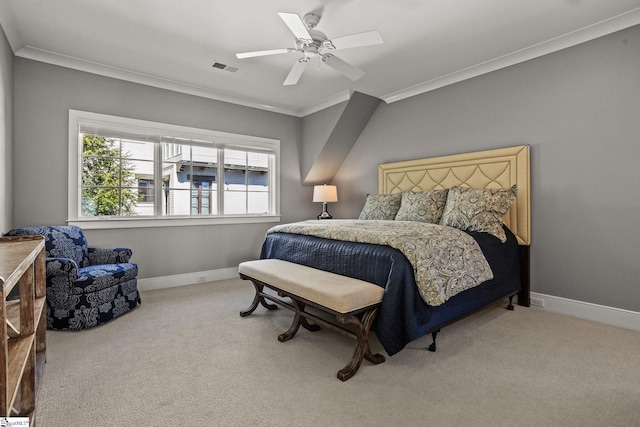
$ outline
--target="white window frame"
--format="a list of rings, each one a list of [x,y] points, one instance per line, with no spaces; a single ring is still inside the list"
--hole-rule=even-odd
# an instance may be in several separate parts
[[[280,141],[275,139],[237,134],[141,120],[70,109],[69,114],[68,197],[68,223],[88,229],[136,228],[166,226],[182,226],[280,222]],[[258,214],[185,216],[147,216],[139,218],[133,217],[80,217],[82,160],[82,139],[79,132],[80,126],[119,130],[151,135],[155,134],[214,141],[216,145],[230,148],[245,149],[261,149],[274,153],[273,169],[274,173],[270,174],[270,185],[274,189],[269,203],[273,205],[272,215]]]

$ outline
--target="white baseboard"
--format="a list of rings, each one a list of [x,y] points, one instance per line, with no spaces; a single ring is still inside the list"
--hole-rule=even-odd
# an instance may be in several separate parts
[[[637,312],[621,309],[553,296],[531,292],[531,298],[539,300],[543,305],[536,308],[567,315],[634,330],[640,331],[640,312]]]
[[[531,298],[537,300],[536,308],[558,313],[625,328],[640,331],[640,312],[637,312],[600,305],[549,295],[531,292]],[[199,283],[230,279],[239,277],[237,267],[223,269],[203,271],[176,275],[142,279],[138,279],[138,290],[144,291],[189,285]]]
[[[144,291],[189,285],[199,283],[238,278],[238,267],[213,270],[187,273],[175,275],[141,279],[138,280],[138,290]]]

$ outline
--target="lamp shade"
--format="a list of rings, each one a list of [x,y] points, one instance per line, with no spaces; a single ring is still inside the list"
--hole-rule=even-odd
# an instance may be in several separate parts
[[[337,191],[337,187],[333,185],[328,185],[318,185],[314,186],[313,198],[313,202],[338,202]]]

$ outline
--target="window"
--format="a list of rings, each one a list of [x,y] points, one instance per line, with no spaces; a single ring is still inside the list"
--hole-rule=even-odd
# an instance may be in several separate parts
[[[173,225],[193,225],[197,223],[278,221],[278,173],[279,141],[270,139],[226,133],[70,110],[69,121],[70,148],[69,201],[69,221],[82,223],[83,228],[92,223],[97,228],[119,227],[158,226],[158,220]]]

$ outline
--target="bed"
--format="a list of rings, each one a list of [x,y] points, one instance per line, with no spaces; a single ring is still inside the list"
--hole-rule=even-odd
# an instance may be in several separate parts
[[[513,193],[499,226],[493,223],[491,231],[454,230],[464,238],[474,240],[491,268],[492,278],[436,302],[428,303],[422,285],[422,275],[413,257],[405,255],[398,244],[388,243],[387,239],[367,241],[345,241],[337,231],[342,220],[316,220],[273,227],[266,236],[260,257],[281,259],[374,283],[386,289],[373,329],[379,341],[390,356],[396,354],[412,341],[427,334],[432,334],[433,342],[429,349],[435,351],[436,334],[445,326],[501,300],[508,301],[508,308],[513,309],[511,299],[517,295],[517,304],[524,306],[530,306],[529,287],[530,204],[529,147],[525,145],[442,157],[379,164],[378,196],[368,195],[360,220],[348,223],[395,227],[404,223],[408,227],[423,227],[412,223],[404,211],[404,216],[378,217],[368,223],[365,214],[369,200],[408,200],[419,195],[445,193],[446,208],[440,222],[447,220],[451,224],[450,200],[456,195],[466,197],[471,192],[498,194]],[[297,230],[310,227],[323,232],[306,233]],[[423,224],[430,229],[461,228],[466,227],[446,227]]]

